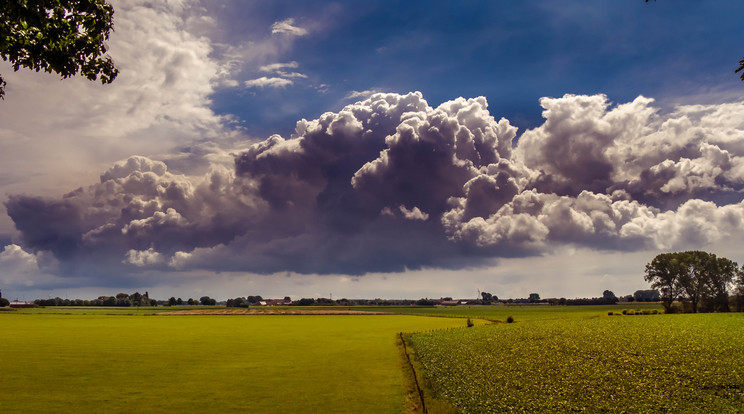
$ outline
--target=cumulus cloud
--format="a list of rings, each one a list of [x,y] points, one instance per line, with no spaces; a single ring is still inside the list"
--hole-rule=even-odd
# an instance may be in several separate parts
[[[211,111],[209,98],[222,69],[222,62],[213,58],[214,45],[208,37],[200,35],[197,27],[212,24],[197,16],[199,11],[195,1],[130,0],[111,2],[115,9],[115,29],[108,43],[110,55],[121,72],[113,84],[104,85],[77,76],[60,82],[59,76],[25,70],[14,72],[8,62],[0,62],[0,71],[8,82],[7,95],[0,114],[0,191],[3,195],[22,192],[59,195],[93,179],[112,163],[133,154],[171,154],[178,148],[187,148],[202,141],[234,135],[223,127],[225,120]],[[13,225],[2,213],[0,233],[10,234]]]
[[[29,287],[44,283],[55,278],[51,274],[47,273],[55,270],[56,260],[49,254],[45,252],[39,252],[35,254],[25,251],[22,247],[15,244],[11,244],[5,246],[2,252],[0,252],[0,281],[3,285],[11,287]]]
[[[280,21],[275,22],[272,26],[272,34],[276,34],[290,36],[303,36],[309,33],[306,29],[296,26],[293,18],[287,18],[287,19]]]
[[[94,273],[102,266],[123,273],[149,268],[185,270],[200,269],[237,271],[358,274],[435,267],[455,269],[492,263],[495,258],[540,255],[565,245],[610,251],[687,248],[725,241],[744,229],[743,183],[744,179],[744,123],[735,115],[744,112],[744,103],[680,108],[661,116],[650,98],[640,97],[628,103],[613,106],[604,95],[542,98],[545,123],[521,134],[505,119],[493,118],[485,98],[459,98],[432,108],[420,93],[398,94],[374,93],[366,99],[312,120],[299,120],[291,137],[275,135],[236,151],[231,166],[224,162],[226,156],[203,152],[203,172],[173,171],[165,163],[138,155],[117,163],[100,175],[100,182],[59,197],[12,196],[6,204],[26,251],[55,255],[66,274]]]

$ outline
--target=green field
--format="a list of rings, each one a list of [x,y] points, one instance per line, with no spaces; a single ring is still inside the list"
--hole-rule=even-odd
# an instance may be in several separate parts
[[[430,413],[445,412],[481,413],[494,412],[744,412],[744,314],[725,314],[608,316],[608,312],[662,309],[657,303],[597,306],[504,305],[441,307],[353,307],[349,309],[387,312],[391,315],[209,315],[165,316],[157,313],[176,310],[225,309],[220,307],[140,308],[39,308],[0,312],[2,331],[0,413],[97,412],[247,412],[402,413],[417,402],[397,340],[399,332],[406,332]],[[310,311],[345,310],[340,307],[307,307]],[[467,329],[463,317],[473,318],[477,326]],[[289,310],[280,308],[260,308],[266,312]],[[502,323],[511,315],[516,323]]]
[[[395,413],[403,411],[406,396],[402,360],[396,344],[396,333],[466,326],[462,319],[432,318],[396,315],[322,316],[312,315],[272,316],[135,316],[38,314],[30,310],[23,312],[0,312],[3,342],[0,351],[2,379],[0,406],[3,413],[95,412],[100,413],[145,412],[276,412]]]
[[[413,334],[410,338],[423,374],[429,396],[449,403],[463,413],[520,412],[601,412],[744,413],[744,314],[712,314],[609,316],[596,317],[536,319],[521,323],[501,324],[441,332]]]

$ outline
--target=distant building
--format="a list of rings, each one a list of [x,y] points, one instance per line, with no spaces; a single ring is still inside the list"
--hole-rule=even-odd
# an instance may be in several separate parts
[[[32,308],[35,306],[33,302],[21,301],[16,300],[11,302],[10,303],[9,307],[14,308]]]

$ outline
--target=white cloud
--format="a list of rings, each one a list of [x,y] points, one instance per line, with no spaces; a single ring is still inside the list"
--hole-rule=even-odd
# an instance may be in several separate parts
[[[264,77],[266,76],[246,81],[244,83],[246,87],[256,87],[263,88],[267,87],[276,88],[282,88],[293,84],[292,80],[276,77]]]
[[[376,93],[380,93],[382,91],[378,89],[368,89],[370,90],[358,91],[355,90],[350,92],[345,96],[345,99],[358,99],[360,98],[365,99]]]
[[[294,18],[287,18],[287,19],[280,21],[275,22],[272,26],[272,34],[277,34],[291,36],[303,36],[308,34],[308,31],[305,29],[294,25]]]
[[[4,200],[10,193],[29,193],[57,195],[76,187],[80,182],[89,182],[114,161],[125,158],[134,153],[148,155],[173,153],[175,147],[184,147],[201,140],[235,134],[223,128],[223,119],[211,112],[209,96],[213,91],[213,81],[220,77],[221,63],[209,57],[214,49],[208,38],[191,33],[192,2],[150,1],[137,0],[133,1],[113,1],[116,24],[109,43],[109,51],[121,73],[111,85],[103,85],[78,77],[60,80],[58,76],[26,70],[14,72],[8,63],[0,61],[0,71],[8,82],[6,99],[0,103],[0,164],[4,166],[0,174],[0,192]],[[0,206],[0,233],[9,233],[14,230]]]
[[[129,263],[139,267],[149,266],[161,264],[164,260],[163,256],[152,248],[148,248],[150,249],[140,251],[132,249],[127,252],[126,258],[122,263]]]
[[[298,63],[295,61],[284,63],[274,63],[266,65],[259,67],[259,70],[263,72],[272,72],[287,69],[287,68],[291,69],[295,69],[298,67]]]
[[[234,159],[218,148],[206,147],[189,165],[201,165],[199,172],[170,171],[166,164],[141,155],[116,163],[101,175],[99,182],[59,197],[12,196],[6,206],[20,233],[19,242],[29,251],[49,251],[62,261],[84,258],[92,275],[96,267],[126,274],[135,266],[184,271],[246,271],[269,274],[283,270],[305,274],[358,274],[434,268],[460,269],[491,265],[497,258],[546,255],[562,246],[610,251],[704,248],[733,240],[744,231],[744,163],[744,148],[733,138],[743,127],[717,107],[684,108],[662,116],[651,106],[652,100],[640,97],[627,104],[610,106],[604,96],[567,96],[543,100],[546,123],[524,134],[515,146],[517,131],[506,119],[494,119],[485,98],[458,98],[431,108],[419,92],[405,95],[379,93],[313,120],[300,120],[290,139],[275,135],[237,151]],[[707,120],[714,112],[720,123]],[[726,109],[737,111],[744,103]]]

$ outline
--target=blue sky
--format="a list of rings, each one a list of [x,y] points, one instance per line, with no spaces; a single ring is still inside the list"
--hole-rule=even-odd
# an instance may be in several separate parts
[[[744,54],[740,21],[744,8],[741,1],[478,1],[392,2],[132,0],[112,2],[117,14],[108,49],[121,73],[112,86],[27,71],[15,72],[3,61],[0,70],[8,84],[0,117],[0,289],[13,299],[55,296],[93,297],[118,291],[148,290],[152,297],[310,296],[411,298],[448,296],[469,297],[480,289],[502,297],[599,296],[605,288],[624,295],[648,286],[642,279],[644,265],[661,251],[704,249],[744,263],[739,249],[744,231],[744,84],[734,72]]]
[[[492,114],[505,117],[522,128],[534,127],[542,121],[537,99],[544,96],[604,93],[616,102],[626,102],[641,94],[675,102],[688,96],[735,89],[733,73],[741,53],[740,19],[744,6],[738,1],[707,3],[684,1],[647,3],[641,2],[593,1],[493,2],[483,1],[443,2],[367,2],[363,5],[316,2],[263,4],[249,13],[233,15],[232,7],[226,6],[225,30],[232,40],[246,30],[258,37],[270,35],[268,22],[297,17],[297,23],[322,21],[317,31],[297,39],[292,49],[278,57],[284,61],[295,61],[308,78],[290,87],[257,91],[218,90],[213,97],[216,112],[238,115],[248,130],[259,135],[291,132],[295,119],[315,117],[328,110],[336,110],[350,91],[378,90],[403,93],[414,90],[421,91],[433,106],[456,97],[487,96]],[[248,63],[241,75],[247,79],[260,74]],[[328,84],[326,93],[316,93],[318,84]]]

